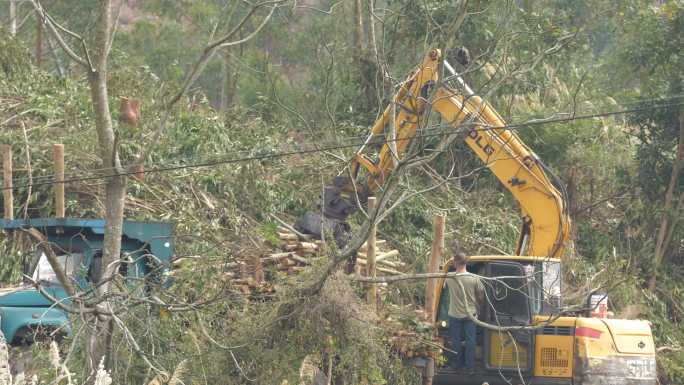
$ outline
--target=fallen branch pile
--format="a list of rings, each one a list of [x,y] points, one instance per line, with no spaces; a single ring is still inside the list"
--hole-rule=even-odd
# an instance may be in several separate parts
[[[273,279],[279,275],[294,275],[306,269],[315,258],[326,256],[325,242],[316,240],[282,225],[277,227],[277,241],[269,243],[279,250],[259,255],[249,256],[238,261],[224,263],[219,266],[221,271],[221,280],[228,283],[247,299],[263,298],[265,294],[274,293],[277,289]],[[442,342],[434,335],[434,329],[426,320],[425,311],[412,305],[400,306],[385,302],[384,298],[387,290],[386,285],[378,285],[378,326],[385,330],[387,342],[395,353],[403,358],[427,357],[436,358],[441,355]],[[399,250],[388,248],[388,241],[380,239],[376,241],[376,273],[379,278],[383,276],[406,276],[405,263],[399,260]],[[357,254],[356,265],[357,280],[367,278],[368,252],[367,244],[363,243]],[[192,268],[192,259],[197,257],[185,257],[191,263],[175,262],[174,267],[184,266]]]
[[[390,304],[383,311],[381,315],[380,326],[389,334],[388,341],[393,351],[403,358],[428,357],[436,359],[442,354],[443,341],[435,335],[433,325],[426,321],[426,316],[424,310],[415,308],[411,305],[405,306],[401,306]]]

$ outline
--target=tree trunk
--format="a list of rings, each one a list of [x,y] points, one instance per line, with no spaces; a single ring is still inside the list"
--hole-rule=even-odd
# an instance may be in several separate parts
[[[57,71],[60,77],[66,77],[66,71],[59,56],[55,47],[49,34],[46,34],[46,40],[47,46],[50,53],[53,57],[53,61],[55,65]]]
[[[454,48],[454,44],[458,39],[460,27],[462,26],[468,13],[467,10],[468,4],[468,0],[462,0],[457,3],[457,11],[453,13],[455,16],[452,22],[446,27],[446,31],[444,35],[441,40],[443,40],[442,44],[445,54],[451,49]]]
[[[229,52],[225,51],[222,54],[222,70],[223,74],[222,79],[220,101],[220,110],[224,112],[233,105],[236,86],[236,77],[233,72],[231,65]]]
[[[355,0],[352,2],[353,24],[352,36],[353,40],[353,51],[352,55],[354,63],[353,64],[358,74],[358,81],[361,92],[364,98],[362,101],[363,105],[359,106],[361,110],[365,112],[373,110],[378,101],[375,89],[377,66],[375,60],[375,55],[369,57],[368,50],[372,43],[369,39],[373,38],[367,35],[364,23],[364,14],[367,13],[369,18],[366,22],[373,23],[372,17],[369,7],[364,12],[363,0]],[[370,30],[375,33],[374,28]]]
[[[110,370],[112,362],[111,352],[113,331],[114,326],[113,321],[110,317],[103,317],[93,316],[87,318],[90,324],[91,330],[88,338],[86,351],[87,357],[87,364],[89,373],[89,377],[85,383],[93,383],[100,363],[101,361],[106,370]]]
[[[95,122],[102,164],[110,174],[121,174],[123,170],[116,147],[116,142],[108,100],[107,77],[107,59],[112,28],[111,1],[100,1],[96,34],[93,46],[93,70],[89,72],[88,78],[95,115]],[[126,189],[126,176],[115,176],[107,181],[105,189],[105,230],[102,254],[102,265],[105,270],[100,274],[104,283],[98,287],[97,295],[103,296],[110,291],[110,279],[117,271],[121,248],[121,240]],[[105,368],[109,368],[113,326],[111,317],[100,315],[92,319],[94,326],[91,330],[88,341],[88,363],[91,374],[95,373],[100,362],[104,360]],[[106,310],[110,305],[105,300],[100,306]]]
[[[673,164],[671,176],[665,196],[663,214],[657,236],[654,258],[654,268],[657,269],[662,262],[664,255],[667,250],[671,237],[667,235],[672,233],[670,227],[674,226],[673,220],[677,219],[672,217],[677,214],[673,211],[674,207],[675,191],[680,174],[684,165],[684,112],[679,116],[679,137],[677,145],[675,158]],[[655,289],[655,278],[652,278],[648,288]]]
[[[43,44],[44,26],[38,13],[36,13],[36,30],[35,53],[35,59],[36,67],[40,68],[42,64],[43,58]]]
[[[655,260],[657,266],[662,260],[668,245],[665,242],[672,217],[672,212],[674,201],[674,191],[677,186],[677,181],[684,165],[684,130],[682,126],[684,123],[684,113],[679,118],[679,140],[677,143],[677,149],[674,162],[672,165],[672,174],[670,174],[670,182],[665,193],[665,201],[663,217],[660,222],[660,227],[658,230],[658,237],[656,241]]]
[[[363,56],[364,52],[364,30],[362,12],[362,0],[353,0],[353,50],[354,50],[353,54],[357,70],[361,70],[361,65],[360,61]]]
[[[366,50],[364,59],[365,59],[364,73],[366,90],[365,91],[369,106],[369,110],[374,108],[378,109],[378,113],[382,113],[381,107],[382,103],[382,96],[379,91],[382,89],[383,81],[381,70],[379,54],[377,46],[377,41],[374,16],[375,8],[375,0],[367,0],[367,12],[365,12],[367,16],[366,22],[368,28]]]
[[[369,49],[373,54],[375,56],[375,60],[378,61],[379,52],[377,46],[377,38],[376,33],[374,16],[375,10],[375,0],[368,0],[368,45]]]
[[[9,26],[10,34],[13,38],[16,34],[17,30],[16,9],[16,0],[9,0]]]

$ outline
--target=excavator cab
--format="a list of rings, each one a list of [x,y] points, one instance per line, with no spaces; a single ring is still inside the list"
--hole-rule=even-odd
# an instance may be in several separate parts
[[[560,301],[560,260],[525,257],[476,256],[471,258],[467,267],[467,271],[481,276],[485,287],[485,304],[480,304],[479,319],[487,324],[504,327],[532,325],[537,317],[557,312]],[[491,330],[477,327],[476,370],[474,375],[464,376],[458,371],[444,365],[436,369],[435,383],[464,384],[488,382],[492,384],[507,378],[517,377],[528,378],[533,376],[535,359],[535,331],[522,329],[509,331]],[[447,348],[453,351],[459,350],[451,345],[448,326],[449,291],[446,286],[446,279],[438,284],[437,329]],[[451,263],[447,263],[446,271],[452,270]],[[446,363],[446,355],[442,361]]]

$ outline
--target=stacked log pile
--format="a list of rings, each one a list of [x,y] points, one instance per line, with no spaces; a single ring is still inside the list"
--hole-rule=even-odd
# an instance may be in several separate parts
[[[294,233],[293,231],[282,226],[278,226],[278,235],[280,242],[280,248],[285,253],[278,253],[272,254],[267,257],[276,257],[283,256],[288,262],[297,267],[307,265],[309,257],[321,255],[324,247],[324,242],[317,240],[313,240],[308,236]],[[392,275],[402,274],[401,270],[405,264],[398,260],[399,255],[399,251],[394,249],[388,250],[386,240],[376,240],[377,249],[376,256],[377,271],[387,274]],[[367,246],[365,243],[359,250],[357,257],[357,270],[361,275],[365,275],[365,268],[367,264]]]
[[[312,259],[324,255],[325,243],[302,234],[298,234],[283,226],[279,226],[277,230],[278,242],[276,246],[279,251],[255,256],[248,260],[224,263],[218,266],[222,271],[221,276],[225,282],[229,282],[235,288],[246,296],[250,296],[274,292],[277,288],[264,274],[265,270],[274,271],[288,275],[296,274],[304,270],[310,264]],[[398,260],[399,254],[398,250],[388,249],[386,240],[378,240],[376,256],[377,271],[381,274],[401,274],[400,269],[404,269],[404,263]],[[366,275],[367,255],[367,248],[365,244],[358,251],[357,266],[357,274]],[[185,266],[192,268],[194,256],[181,258],[173,263],[175,269]]]

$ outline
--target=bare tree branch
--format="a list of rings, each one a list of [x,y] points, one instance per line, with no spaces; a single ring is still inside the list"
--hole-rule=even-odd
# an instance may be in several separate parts
[[[47,26],[51,33],[55,38],[60,46],[69,57],[77,63],[92,71],[93,68],[91,63],[74,52],[65,41],[61,34],[59,33],[58,29],[80,40],[87,56],[88,56],[87,50],[83,38],[73,32],[68,30],[57,23],[48,15],[38,0],[31,0],[32,5],[40,17],[42,22]]]
[[[197,61],[193,64],[190,70],[187,74],[178,92],[165,103],[163,108],[164,112],[160,123],[158,127],[147,144],[133,162],[132,167],[134,168],[144,163],[150,149],[153,148],[160,138],[165,129],[172,108],[190,88],[201,74],[211,58],[212,58],[218,49],[242,44],[250,40],[260,32],[263,27],[267,24],[278,6],[289,0],[277,0],[273,1],[265,1],[254,5],[250,10],[233,29],[221,38],[208,44],[204,49]],[[269,13],[262,22],[251,34],[244,38],[236,41],[228,41],[238,32],[239,32],[246,22],[251,19],[255,12],[261,8],[268,5],[272,5]]]
[[[34,228],[22,229],[25,232],[38,242],[37,247],[44,251],[46,257],[58,279],[63,285],[66,292],[69,296],[74,297],[77,295],[76,289],[71,280],[67,275],[59,261],[50,243],[45,236],[41,232]]]

